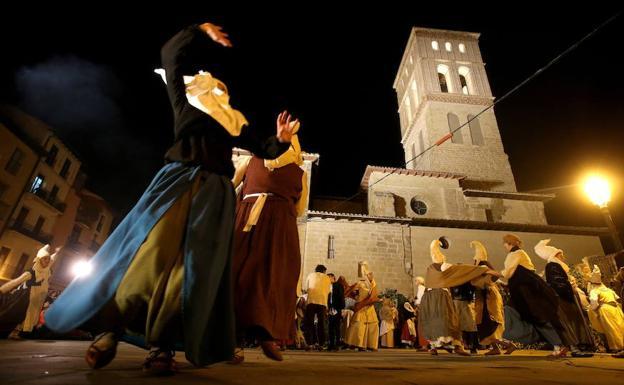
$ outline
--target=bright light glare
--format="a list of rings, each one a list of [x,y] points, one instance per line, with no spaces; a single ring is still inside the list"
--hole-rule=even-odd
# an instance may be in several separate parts
[[[89,275],[92,271],[92,266],[90,262],[88,261],[83,260],[76,262],[72,267],[72,272],[75,277],[84,277]]]
[[[611,193],[609,183],[605,178],[597,175],[593,175],[588,177],[584,184],[584,190],[587,195],[593,203],[600,207],[606,207],[609,202],[611,197]]]

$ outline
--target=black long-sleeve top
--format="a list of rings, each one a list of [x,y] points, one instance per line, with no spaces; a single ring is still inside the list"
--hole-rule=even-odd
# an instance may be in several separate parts
[[[256,129],[246,126],[238,137],[231,136],[216,120],[188,103],[183,75],[193,76],[201,70],[212,71],[219,68],[218,56],[223,55],[226,48],[218,45],[196,24],[182,30],[169,40],[161,49],[162,66],[166,72],[167,89],[174,116],[175,143],[166,153],[165,158],[167,162],[181,162],[191,165],[200,166],[205,170],[229,177],[233,177],[234,169],[232,162],[232,147],[245,148],[261,158],[274,159],[289,148],[289,143],[280,143],[275,135],[263,140],[257,136]]]
[[[545,272],[545,277],[547,282],[554,290],[562,300],[569,302],[575,302],[575,296],[574,291],[570,282],[567,274],[563,268],[559,264],[552,262],[546,263]]]
[[[328,299],[329,307],[334,309],[339,312],[345,308],[345,299],[344,288],[340,283],[336,282],[332,284],[332,290],[330,294]]]

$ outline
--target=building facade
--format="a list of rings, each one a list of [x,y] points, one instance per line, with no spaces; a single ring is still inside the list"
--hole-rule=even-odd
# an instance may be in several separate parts
[[[4,139],[0,143],[0,282],[15,278],[31,266],[37,250],[47,243],[54,247],[65,246],[70,238],[84,194],[81,190],[86,176],[81,171],[81,162],[75,154],[47,124],[13,107],[0,106],[0,138]],[[59,269],[64,263],[63,259],[66,253],[63,252],[58,256],[53,270],[60,273]],[[109,225],[105,231],[111,231]]]

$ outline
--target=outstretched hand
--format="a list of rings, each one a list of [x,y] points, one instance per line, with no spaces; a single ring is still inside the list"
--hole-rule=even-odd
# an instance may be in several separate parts
[[[222,31],[222,27],[208,22],[199,25],[199,28],[207,34],[214,41],[220,44],[225,47],[232,47],[232,43],[229,39],[229,35],[226,32]]]
[[[290,143],[292,139],[294,129],[299,119],[292,121],[292,117],[286,110],[278,115],[276,122],[276,135],[280,143]]]

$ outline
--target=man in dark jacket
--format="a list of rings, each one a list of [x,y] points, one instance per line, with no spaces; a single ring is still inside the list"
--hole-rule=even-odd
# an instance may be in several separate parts
[[[342,311],[345,307],[345,299],[343,286],[337,282],[335,275],[330,273],[329,276],[332,283],[332,290],[329,295],[328,306],[329,304],[329,315],[328,319],[329,327],[329,339],[328,350],[338,350],[341,339],[341,333]]]

